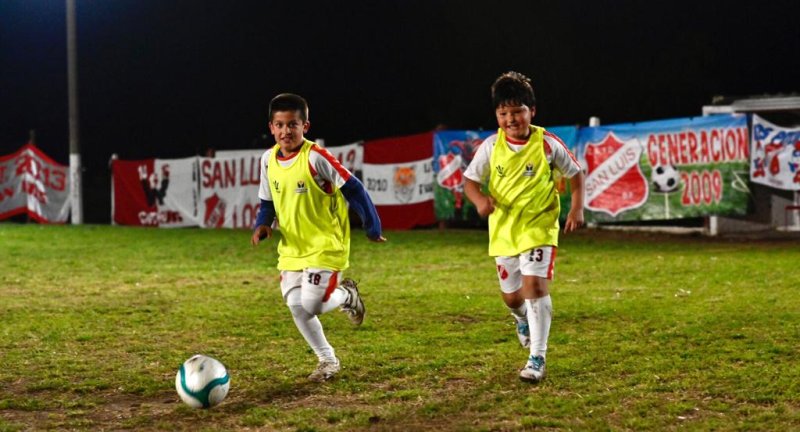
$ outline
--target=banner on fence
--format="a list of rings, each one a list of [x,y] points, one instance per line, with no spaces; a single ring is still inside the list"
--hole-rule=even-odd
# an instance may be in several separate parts
[[[687,118],[632,124],[582,128],[578,133],[576,153],[587,173],[585,185],[585,206],[588,211],[587,220],[600,222],[613,221],[661,220],[712,215],[746,214],[749,190],[747,184],[749,157],[748,129],[745,115],[716,115],[706,117]]]
[[[365,142],[362,180],[379,213],[383,227],[389,229],[408,229],[415,226],[435,224],[433,204],[433,172],[432,168],[433,154],[432,143],[433,133],[420,134]]]
[[[751,152],[750,177],[751,181],[780,189],[796,191],[800,190],[800,127],[786,128],[775,125],[754,114],[752,120]]]
[[[69,168],[54,161],[29,142],[14,153],[0,157],[0,220],[19,214],[26,214],[38,222],[45,223],[63,223],[67,221],[70,209],[69,190]]]
[[[454,222],[467,221],[478,222],[479,218],[474,210],[474,206],[466,197],[463,190],[464,182],[463,174],[483,140],[492,135],[495,131],[450,130],[436,131],[433,137],[433,162],[435,206],[436,220]]]
[[[357,142],[340,146],[331,146],[326,148],[340,163],[352,173],[361,172],[363,168],[363,162],[364,154],[363,141]]]
[[[252,228],[254,222],[258,212],[259,201],[258,196],[258,190],[260,182],[260,163],[261,153],[225,159],[217,158],[198,158],[199,174],[199,201],[197,205],[197,224],[202,227],[211,228]]]
[[[114,224],[166,227],[197,226],[211,228],[250,228],[254,222],[258,208],[258,188],[260,180],[260,151],[233,157],[214,158],[196,157],[180,159],[155,159],[136,161],[116,160],[112,162],[114,205]]]

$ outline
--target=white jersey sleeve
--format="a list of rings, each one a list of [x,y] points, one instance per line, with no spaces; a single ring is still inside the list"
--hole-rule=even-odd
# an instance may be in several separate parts
[[[474,155],[472,160],[465,171],[464,176],[469,179],[476,182],[481,183],[487,178],[487,169],[489,166],[492,151],[498,135],[494,134],[485,139],[480,145]]]
[[[549,161],[553,167],[562,173],[565,177],[570,178],[574,176],[580,172],[582,168],[576,158],[568,149],[562,140],[554,134],[549,132],[544,132],[544,139],[547,143],[551,151],[550,154]]]
[[[269,186],[268,174],[267,172],[268,162],[273,148],[270,148],[262,155],[260,163],[260,182],[258,196],[260,200],[264,200],[271,201],[272,199],[271,192]]]
[[[581,171],[581,167],[574,155],[570,152],[562,140],[552,133],[545,131],[543,138],[544,140],[546,159],[549,164],[568,178],[572,177]],[[464,173],[465,177],[476,182],[481,183],[487,178],[487,170],[490,165],[492,151],[496,143],[497,135],[493,134],[484,140],[476,152],[471,162]],[[519,151],[525,146],[521,145],[509,145],[510,149],[515,152]]]
[[[324,148],[314,145],[309,153],[309,164],[312,171],[312,176],[334,185],[334,189],[339,189],[352,175],[329,151]]]

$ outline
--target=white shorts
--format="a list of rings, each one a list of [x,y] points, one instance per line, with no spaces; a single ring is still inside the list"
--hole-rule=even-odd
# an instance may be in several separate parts
[[[502,292],[507,293],[514,293],[522,287],[522,276],[534,276],[547,279],[552,280],[554,272],[554,266],[557,248],[553,246],[541,246],[522,253],[517,256],[505,256],[495,257],[497,272]]]
[[[291,305],[287,296],[292,289],[299,288],[302,296],[306,301],[310,299],[315,302],[323,303],[327,301],[331,294],[339,284],[341,272],[328,269],[308,268],[301,271],[281,271],[280,276],[280,283],[282,295],[287,302],[290,307]],[[293,304],[299,296],[293,296],[294,299]]]

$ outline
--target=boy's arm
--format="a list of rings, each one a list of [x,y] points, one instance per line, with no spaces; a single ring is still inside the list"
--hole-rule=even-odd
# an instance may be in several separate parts
[[[484,195],[481,191],[481,184],[468,178],[465,178],[464,191],[467,197],[476,207],[478,214],[482,217],[486,217],[494,211],[494,199],[490,196]]]
[[[271,238],[272,234],[272,228],[271,226],[276,217],[276,213],[273,201],[260,199],[259,211],[254,226],[254,230],[251,239],[251,244],[256,245],[262,240],[266,238]]]
[[[584,175],[582,171],[579,171],[578,173],[569,179],[571,196],[571,203],[570,210],[568,214],[564,229],[565,234],[576,230],[582,226],[584,222]]]
[[[466,196],[476,207],[478,214],[482,217],[486,217],[494,211],[495,205],[494,199],[490,196],[484,195],[481,191],[481,180],[486,178],[486,171],[488,167],[496,136],[492,135],[483,141],[473,156],[472,160],[464,173],[464,191]]]
[[[258,195],[260,200],[259,210],[255,221],[251,238],[251,244],[256,245],[261,241],[272,236],[272,224],[276,217],[276,212],[269,187],[269,181],[267,167],[271,152],[271,149],[267,149],[260,159],[261,172],[261,176]]]
[[[352,209],[356,212],[363,222],[364,227],[368,238],[373,241],[380,242],[386,241],[382,234],[381,222],[374,205],[361,182],[356,177],[351,175],[347,181],[339,188]]]

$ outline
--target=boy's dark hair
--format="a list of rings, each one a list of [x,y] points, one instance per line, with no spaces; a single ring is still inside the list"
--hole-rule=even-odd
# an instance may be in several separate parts
[[[535,107],[535,96],[530,79],[521,73],[510,71],[499,76],[495,81],[491,87],[492,99],[493,107],[496,109],[502,105],[510,106],[525,105],[531,108]]]
[[[308,105],[305,99],[298,95],[290,93],[284,93],[276,96],[270,101],[269,108],[269,121],[272,121],[275,112],[282,111],[299,111],[301,119],[305,122],[308,121]]]

